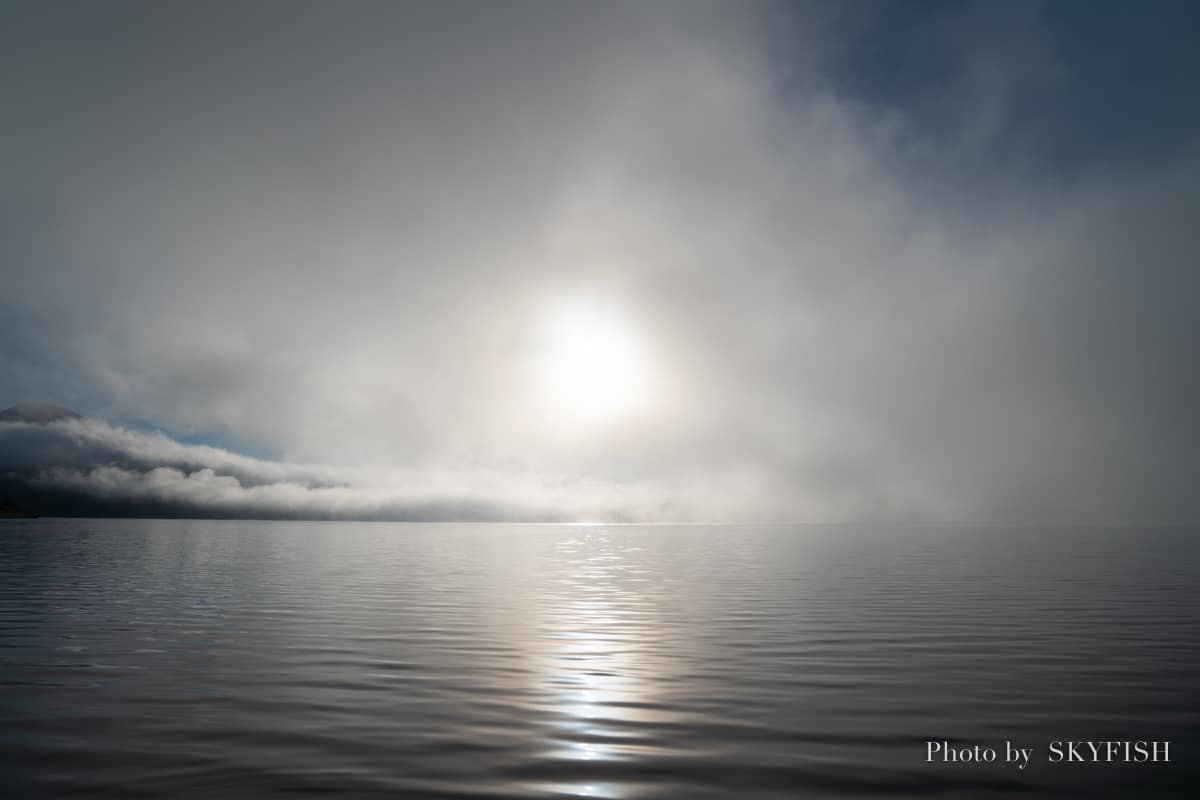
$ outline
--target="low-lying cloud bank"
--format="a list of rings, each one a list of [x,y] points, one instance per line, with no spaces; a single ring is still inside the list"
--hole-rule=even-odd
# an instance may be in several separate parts
[[[54,516],[102,516],[423,521],[648,521],[691,517],[694,507],[681,496],[670,501],[648,489],[530,474],[502,476],[491,472],[416,473],[284,463],[246,457],[219,448],[181,443],[161,433],[141,433],[91,418],[49,423],[0,422],[0,502],[24,513]]]

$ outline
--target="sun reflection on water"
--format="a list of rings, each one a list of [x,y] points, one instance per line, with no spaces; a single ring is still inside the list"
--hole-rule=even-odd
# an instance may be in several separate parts
[[[609,777],[615,774],[611,765],[635,758],[641,738],[635,728],[643,720],[648,699],[643,656],[646,645],[645,630],[636,621],[645,618],[636,608],[647,601],[638,593],[631,593],[622,585],[633,565],[603,529],[596,529],[560,543],[560,554],[576,563],[562,587],[569,596],[553,608],[547,609],[543,620],[544,636],[555,644],[544,664],[544,683],[552,691],[546,759],[577,763],[583,776]],[[625,787],[611,780],[582,780],[547,784],[540,787],[563,796],[610,798],[626,797]]]

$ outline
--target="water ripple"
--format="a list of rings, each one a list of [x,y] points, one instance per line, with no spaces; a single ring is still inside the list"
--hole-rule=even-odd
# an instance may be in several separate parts
[[[0,772],[14,797],[244,797],[312,795],[424,798],[768,798],[819,797],[1188,796],[1197,776],[1194,757],[1148,768],[927,764],[925,741],[994,745],[1010,739],[1028,746],[1065,738],[1169,739],[1178,753],[1194,753],[1200,724],[1200,563],[1190,530],[490,526],[38,520],[0,523]]]

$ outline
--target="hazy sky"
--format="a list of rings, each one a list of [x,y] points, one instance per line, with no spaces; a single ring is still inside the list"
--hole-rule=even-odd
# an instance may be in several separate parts
[[[0,10],[0,403],[54,401],[131,428],[254,455],[253,470],[280,469],[296,492],[339,489],[375,505],[435,503],[573,518],[1179,522],[1200,520],[1195,464],[1200,442],[1200,54],[1193,45],[1200,15],[1194,2],[433,3],[371,2],[38,2]],[[110,491],[190,490],[213,478],[236,498],[270,483],[221,470],[228,456],[201,448],[180,470],[154,472],[146,461],[72,460],[48,478]],[[114,436],[138,452],[170,441],[103,427],[88,442]]]

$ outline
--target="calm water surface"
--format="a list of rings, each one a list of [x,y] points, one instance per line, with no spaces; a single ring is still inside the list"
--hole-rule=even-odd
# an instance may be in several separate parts
[[[0,521],[0,795],[15,797],[253,797],[321,794],[402,798],[567,797],[661,798],[1190,796],[1200,773],[1200,530],[784,527],[575,527],[89,520]],[[1068,739],[1171,740],[1168,764],[1046,764],[1048,742]],[[1030,766],[925,763],[926,741],[1001,747],[1006,740],[1037,750]]]

